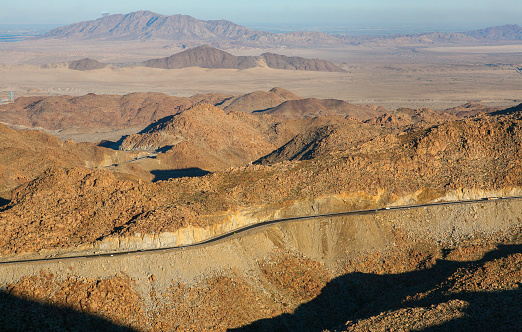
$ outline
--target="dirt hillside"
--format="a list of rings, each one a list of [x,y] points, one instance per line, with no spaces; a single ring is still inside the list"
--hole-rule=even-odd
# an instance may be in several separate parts
[[[130,160],[138,157],[140,153],[117,151],[97,146],[90,143],[75,143],[71,141],[63,142],[51,135],[35,130],[14,130],[0,123],[0,140],[2,144],[0,148],[0,198],[9,199],[11,190],[22,184],[29,182],[51,167],[72,167],[91,168],[102,167]]]
[[[63,96],[53,97],[18,97],[13,104],[0,106],[0,121],[5,123],[21,125],[28,127],[39,127],[51,130],[78,128],[83,130],[104,129],[112,129],[145,126],[164,117],[184,111],[198,102],[205,101],[220,102],[231,96],[214,94],[207,96],[198,96],[192,99],[175,97],[159,93],[134,93],[123,96],[111,95],[100,95],[90,94],[78,97]]]

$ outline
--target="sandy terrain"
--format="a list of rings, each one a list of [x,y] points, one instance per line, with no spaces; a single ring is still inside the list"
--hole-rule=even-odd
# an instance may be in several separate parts
[[[266,51],[293,56],[325,59],[341,65],[348,73],[323,73],[256,68],[245,70],[213,70],[194,68],[175,70],[163,70],[148,68],[112,68],[83,72],[66,69],[64,64],[45,69],[39,65],[74,60],[86,57],[109,63],[127,63],[171,55],[180,51],[178,46],[167,45],[163,42],[136,43],[132,44],[119,43],[87,45],[66,44],[60,41],[0,43],[0,84],[0,98],[8,97],[11,90],[16,96],[35,95],[81,95],[91,92],[98,94],[125,94],[131,92],[161,92],[176,96],[189,96],[198,93],[216,92],[239,95],[258,90],[266,91],[275,86],[281,86],[297,94],[312,97],[341,99],[353,103],[382,105],[392,110],[401,107],[444,109],[473,101],[493,106],[513,106],[521,102],[520,91],[522,76],[515,71],[517,64],[522,63],[521,45],[455,48],[374,48],[350,46],[342,48],[316,49],[232,49],[227,51],[237,55],[258,55]]]

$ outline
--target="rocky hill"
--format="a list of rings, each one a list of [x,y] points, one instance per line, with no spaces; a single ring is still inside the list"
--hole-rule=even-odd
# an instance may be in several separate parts
[[[215,69],[244,69],[258,67],[266,67],[275,69],[296,70],[338,72],[344,72],[343,69],[328,61],[317,59],[307,59],[300,57],[289,57],[282,55],[269,53],[265,53],[260,56],[236,56],[221,50],[205,45],[194,48],[189,49],[169,57],[149,60],[143,62],[138,64],[143,66],[166,69],[176,69],[190,67],[197,67]]]
[[[306,99],[292,100],[288,100],[273,108],[255,111],[260,114],[269,114],[275,116],[289,118],[298,118],[307,117],[326,116],[333,115],[347,117],[352,117],[361,120],[366,120],[381,114],[387,110],[383,108],[371,106],[355,105],[341,100],[331,99],[327,99],[305,98]]]
[[[125,151],[142,150],[154,151],[163,150],[169,151],[161,159],[168,158],[178,162],[177,169],[198,167],[207,170],[213,171],[234,166],[241,166],[266,154],[276,148],[274,142],[270,142],[268,133],[261,129],[262,124],[253,116],[234,112],[226,114],[223,110],[209,104],[199,104],[186,111],[163,120],[150,126],[147,130],[139,134],[128,136],[119,143],[118,148]],[[269,130],[269,126],[265,124],[265,131]],[[257,122],[257,126],[252,125]]]
[[[50,167],[56,166],[63,167],[78,167],[93,168],[102,167],[134,159],[140,155],[139,153],[118,151],[101,147],[88,143],[75,143],[71,141],[62,142],[55,137],[37,130],[14,130],[0,123],[0,140],[2,144],[0,148],[0,197],[9,198],[11,190],[20,185],[28,182],[40,175]]]
[[[257,91],[241,96],[229,99],[218,105],[221,108],[228,112],[234,111],[250,113],[267,110],[278,106],[284,102],[290,100],[297,100],[304,99],[287,90],[276,87],[267,92],[263,91]]]
[[[79,71],[92,70],[101,69],[106,67],[109,65],[99,62],[99,61],[87,58],[82,59],[74,61],[70,61],[68,64],[68,68],[74,70],[81,70]]]
[[[100,95],[90,94],[78,97],[64,96],[38,97],[21,97],[16,99],[14,103],[0,106],[0,122],[31,127],[38,127],[51,130],[78,128],[86,130],[99,129],[109,129],[135,127],[143,127],[166,116],[178,113],[189,108],[196,103],[208,101],[209,102],[218,103],[232,96],[213,94],[205,96],[201,95],[193,98],[183,98],[170,96],[159,93],[132,93],[124,96],[110,95]]]

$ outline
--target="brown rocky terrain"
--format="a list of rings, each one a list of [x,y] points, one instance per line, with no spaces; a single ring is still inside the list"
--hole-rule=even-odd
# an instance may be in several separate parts
[[[269,138],[269,121],[259,121],[257,117],[240,113],[232,112],[227,114],[221,109],[209,104],[199,104],[179,114],[175,115],[156,124],[152,124],[147,130],[139,134],[128,136],[120,142],[117,149],[130,151],[135,150],[143,150],[154,151],[167,149],[168,153],[162,158],[170,158],[179,160],[183,163],[188,158],[179,158],[183,151],[188,148],[188,154],[194,154],[195,159],[192,164],[184,164],[176,168],[199,167],[211,171],[233,166],[239,166],[256,159],[275,149],[275,142],[271,142]],[[196,157],[201,154],[201,158]]]
[[[89,243],[108,235],[175,231],[183,224],[211,225],[215,215],[263,206],[283,206],[292,201],[341,195],[354,195],[354,201],[344,208],[358,208],[390,203],[407,196],[414,201],[423,202],[442,196],[449,190],[468,188],[479,190],[497,190],[521,185],[521,167],[517,161],[520,154],[520,111],[505,115],[486,116],[449,122],[408,132],[383,132],[366,124],[352,123],[344,130],[334,127],[324,127],[313,133],[299,136],[268,161],[278,162],[287,159],[311,159],[263,166],[258,165],[226,170],[202,177],[174,179],[165,182],[137,185],[130,182],[121,182],[105,171],[72,170],[64,171],[54,168],[32,182],[18,188],[13,194],[9,209],[0,216],[6,228],[14,230],[20,235],[15,237],[8,231],[4,232],[3,245],[4,253],[15,252],[19,247],[30,251],[26,239],[33,231],[32,226],[25,231],[19,229],[20,225],[34,225],[34,220],[44,220],[54,232],[63,232],[64,236],[50,236],[61,246],[69,246],[75,230],[88,231],[89,236],[79,242]],[[213,150],[223,149],[226,145],[206,134],[200,139]],[[192,110],[201,112],[203,107],[214,116],[224,118],[222,111],[203,105]],[[53,225],[58,220],[75,220],[77,227],[72,228],[73,222],[56,229]],[[32,250],[49,247],[44,241],[40,241],[30,240]],[[100,202],[96,209],[89,208],[85,216],[82,211],[90,202]],[[356,129],[362,133],[346,142],[342,135],[351,135]],[[59,195],[54,192],[56,185],[68,189]],[[114,198],[101,198],[100,194],[110,195],[114,187]],[[365,195],[378,197],[377,201],[368,200]],[[74,208],[69,205],[71,201],[80,206]],[[252,144],[265,144],[257,141]]]
[[[260,114],[269,114],[280,117],[295,118],[325,116],[335,115],[338,116],[352,117],[361,120],[367,120],[376,116],[387,110],[381,107],[356,105],[345,102],[345,101],[333,99],[326,99],[306,98],[304,99],[286,101],[276,107],[267,110],[259,111]]]
[[[262,91],[258,91],[234,98],[230,98],[218,106],[228,112],[233,111],[252,113],[258,111],[262,111],[276,107],[288,100],[295,100],[304,99],[289,91],[281,88],[275,87],[268,92]]]
[[[446,109],[441,113],[453,115],[459,118],[470,117],[475,116],[481,113],[490,113],[501,109],[494,107],[490,107],[476,103],[471,102],[452,108]]]
[[[89,252],[146,249],[193,243],[246,225],[271,219],[400,205],[493,196],[519,196],[522,188],[521,142],[522,113],[519,107],[494,111],[472,106],[445,112],[405,109],[364,121],[335,114],[290,117],[223,110],[200,101],[213,100],[225,108],[237,102],[253,109],[267,97],[306,102],[281,88],[230,100],[217,95],[191,97],[196,105],[161,119],[139,134],[121,139],[119,148],[131,150],[155,150],[156,155],[125,163],[140,156],[139,152],[116,151],[85,143],[62,142],[47,134],[35,131],[16,131],[0,125],[3,132],[2,175],[24,171],[25,176],[5,190],[12,193],[0,209],[2,261]],[[380,212],[358,216],[332,217],[279,224],[200,248],[78,260],[4,265],[0,277],[0,312],[5,318],[8,307],[31,311],[30,320],[16,314],[0,320],[2,329],[31,329],[38,323],[75,330],[75,322],[86,320],[92,328],[153,331],[176,330],[345,330],[349,331],[393,329],[486,330],[494,324],[507,331],[520,324],[520,201],[486,200],[479,203]],[[165,164],[165,181],[141,181],[139,172],[148,171],[146,163]],[[247,165],[261,156],[255,165]]]
[[[425,108],[423,109],[413,109],[401,108],[391,113],[386,113],[366,121],[368,124],[390,127],[395,127],[414,126],[418,128],[445,122],[451,120],[455,120],[459,118],[467,116],[469,114],[477,114],[481,111],[475,111],[475,107],[471,112],[466,106],[460,106],[451,110],[446,110],[441,114]]]
[[[51,135],[35,130],[14,130],[0,123],[0,140],[3,144],[0,148],[0,195],[4,200],[10,198],[10,191],[16,187],[33,179],[51,167],[72,167],[93,168],[102,167],[130,160],[138,157],[140,153],[117,151],[101,147],[88,143],[75,143],[71,141],[63,142]]]
[[[133,93],[122,96],[116,95],[100,95],[90,94],[78,97],[67,96],[45,97],[17,97],[14,103],[6,105],[0,105],[0,121],[4,123],[34,127],[39,127],[51,130],[78,128],[88,130],[112,129],[134,127],[144,127],[164,117],[178,113],[187,109],[197,103],[206,102],[219,103],[231,96],[215,94],[203,95],[197,95],[191,98],[174,97],[159,93]]]
[[[260,115],[267,114],[272,115],[278,118],[289,119],[296,119],[332,116],[351,117],[362,121],[371,119],[388,111],[383,107],[372,105],[356,105],[340,100],[332,99],[303,98],[285,89],[275,87],[268,92],[260,91],[253,92],[245,95],[226,100],[222,103],[216,105],[228,112],[233,111],[252,113]]]
[[[444,227],[442,220],[451,220],[449,227],[461,227],[466,224],[461,215],[471,216],[476,228],[483,217],[490,225],[501,220],[496,212],[506,213],[521,206],[484,205],[458,209],[452,213],[443,208],[426,214],[411,212],[399,215],[317,221],[282,225],[206,248],[149,255],[98,258],[93,260],[71,261],[24,266],[3,265],[0,299],[0,329],[49,330],[60,328],[77,331],[87,328],[130,331],[226,331],[294,330],[309,331],[361,331],[391,329],[411,331],[420,329],[450,331],[471,329],[487,330],[494,326],[500,330],[516,330],[521,323],[519,314],[521,270],[520,237],[503,238],[496,235],[457,241],[458,236],[437,242],[429,239],[419,231],[424,226]],[[392,234],[386,226],[391,221],[395,223]],[[310,241],[311,236],[320,236],[320,242]]]
[[[292,57],[271,53],[265,53],[259,56],[236,56],[221,50],[205,45],[198,47],[186,50],[168,57],[148,60],[138,64],[144,66],[165,69],[178,69],[190,67],[196,67],[214,69],[245,69],[257,67],[266,67],[276,69],[295,70],[334,72],[344,72],[344,69],[328,61],[319,59],[307,59],[300,57]]]

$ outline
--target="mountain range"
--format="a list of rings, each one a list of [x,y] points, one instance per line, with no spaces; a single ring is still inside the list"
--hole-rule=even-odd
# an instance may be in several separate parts
[[[198,46],[205,44],[224,47],[240,46],[253,47],[271,47],[276,46],[297,47],[310,46],[319,47],[336,46],[349,44],[356,45],[364,44],[375,45],[384,45],[455,44],[513,40],[518,41],[522,40],[522,28],[517,25],[507,25],[466,32],[441,33],[435,32],[416,34],[403,34],[387,36],[359,36],[331,35],[326,33],[301,31],[284,33],[274,33],[250,29],[225,20],[199,20],[187,15],[176,15],[168,16],[146,11],[139,11],[126,14],[109,15],[95,20],[81,22],[57,28],[37,38],[42,39],[93,40],[118,41],[141,40],[162,40],[174,42],[180,45]]]
[[[199,20],[187,15],[178,15],[166,16],[147,11],[140,11],[127,14],[119,14],[106,16],[95,20],[81,22],[55,29],[43,35],[38,39],[59,38],[85,40],[166,40],[186,43],[207,44],[211,43],[220,44],[256,46],[262,45],[267,46],[274,44],[292,46],[311,44],[324,46],[338,44],[342,41],[334,36],[319,32],[293,32],[281,34],[252,30],[229,21],[223,20],[211,20],[207,21]]]

